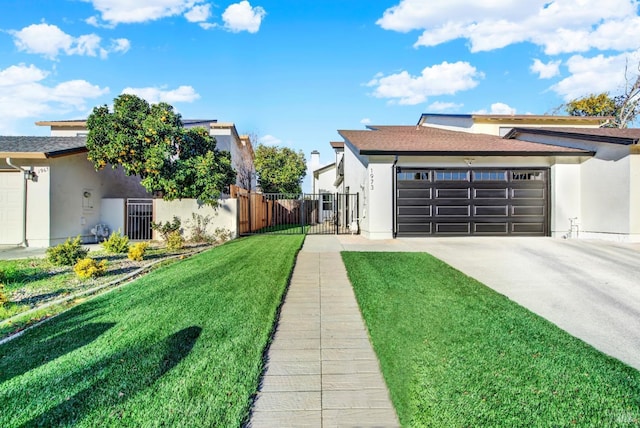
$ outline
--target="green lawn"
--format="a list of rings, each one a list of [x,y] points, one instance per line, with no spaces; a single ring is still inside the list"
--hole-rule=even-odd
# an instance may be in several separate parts
[[[640,422],[640,372],[605,355],[480,283],[425,253],[369,253],[345,252],[343,257],[395,406],[403,426],[463,427],[566,426],[637,426]]]
[[[0,426],[111,426],[232,427],[241,425],[248,414],[251,396],[256,390],[263,365],[262,358],[295,258],[304,238],[299,236],[260,236],[236,240],[201,254],[159,269],[128,285],[79,305],[8,343],[0,346]]]

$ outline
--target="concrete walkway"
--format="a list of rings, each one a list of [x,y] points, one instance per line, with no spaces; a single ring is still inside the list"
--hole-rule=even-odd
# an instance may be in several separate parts
[[[283,305],[275,336],[269,350],[267,365],[248,427],[398,427],[399,423],[380,370],[378,361],[371,344],[340,255],[342,246],[335,236],[308,235],[297,260],[289,290]]]

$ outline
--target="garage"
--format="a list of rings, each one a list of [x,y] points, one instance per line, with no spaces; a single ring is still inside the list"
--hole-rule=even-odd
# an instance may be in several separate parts
[[[410,168],[397,167],[395,179],[395,228],[396,236],[404,237],[419,236],[547,236],[549,232],[549,168],[509,169],[490,168],[444,169]]]
[[[22,239],[22,212],[23,208],[22,203],[22,174],[17,172],[0,172],[0,245],[16,245],[20,243]]]

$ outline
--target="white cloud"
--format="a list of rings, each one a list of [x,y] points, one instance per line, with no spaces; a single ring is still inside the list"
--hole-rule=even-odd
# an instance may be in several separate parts
[[[540,60],[536,58],[530,68],[533,73],[538,73],[540,79],[547,79],[552,78],[560,74],[559,67],[562,61],[550,61],[545,64]]]
[[[118,52],[125,53],[129,48],[131,43],[126,39],[117,39],[112,42],[112,46],[108,48],[101,47],[101,38],[95,34],[82,35],[78,37],[74,37],[64,32],[57,26],[44,23],[39,24],[33,24],[18,31],[9,31],[14,38],[14,43],[19,50],[29,53],[42,55],[50,59],[54,59],[62,53],[69,55],[98,56],[105,58],[112,52]]]
[[[129,40],[124,38],[120,38],[118,39],[112,39],[112,44],[110,50],[113,52],[121,53],[125,53],[130,49],[131,45]]]
[[[629,63],[629,78],[635,78],[636,67],[640,60],[640,50],[633,52],[609,56],[599,55],[589,58],[579,55],[572,56],[566,63],[570,76],[561,80],[550,88],[567,101],[593,93],[594,94],[605,92],[619,93],[624,91],[625,79],[625,66]]]
[[[473,112],[473,114],[480,114],[503,115],[516,115],[516,109],[504,103],[499,102],[491,104],[490,110],[483,109]]]
[[[203,6],[204,1],[200,0],[137,0],[134,2],[126,0],[83,0],[93,4],[92,5],[100,14],[100,18],[107,23],[112,26],[123,23],[138,23],[151,21],[174,16],[178,16],[191,13],[191,15],[201,13],[201,11],[193,12],[195,7],[199,6]],[[91,17],[86,21],[94,25],[100,25],[97,17]]]
[[[83,80],[72,80],[59,83],[53,86],[47,85],[45,81],[50,73],[33,65],[19,64],[0,70],[0,129],[11,129],[10,125],[12,121],[28,118],[39,119],[46,114],[74,113],[87,111],[87,101],[100,97],[108,93],[110,88],[102,88]]]
[[[197,5],[184,14],[185,18],[190,22],[198,23],[206,21],[211,15],[211,4],[203,4],[201,5]]]
[[[428,106],[427,109],[430,111],[452,111],[460,109],[464,105],[452,102],[444,102],[436,101]]]
[[[406,71],[386,76],[378,74],[366,86],[376,87],[372,95],[377,98],[387,98],[402,105],[413,105],[425,102],[428,96],[451,95],[461,91],[471,89],[477,86],[479,81],[484,75],[468,63],[464,62],[449,63],[445,61],[443,63],[424,68],[419,76],[412,76]]]
[[[386,10],[377,23],[384,29],[405,32],[416,30],[424,31],[413,46],[433,46],[460,38],[469,39],[471,52],[494,50],[519,42],[528,41],[543,47],[546,53],[551,55],[560,53],[585,52],[592,48],[603,50],[609,49],[624,50],[640,48],[640,19],[637,15],[637,2],[633,0],[609,0],[605,8],[600,0],[499,0],[482,1],[472,0],[452,0],[436,2],[427,2],[423,0],[401,0],[398,4]]]
[[[258,142],[263,145],[268,146],[277,146],[282,144],[282,140],[281,140],[274,136],[268,134],[258,138]]]
[[[364,118],[360,120],[360,122],[361,124],[368,125],[372,123],[370,118]]]
[[[262,20],[266,14],[266,12],[261,6],[252,7],[248,1],[244,0],[238,3],[230,4],[221,16],[224,22],[224,28],[232,32],[237,32],[246,31],[250,33],[255,33],[259,30]]]
[[[152,87],[140,88],[134,88],[128,87],[123,90],[121,94],[133,94],[138,96],[153,104],[161,102],[165,102],[171,104],[181,102],[192,102],[200,98],[200,95],[196,93],[193,87],[184,85],[172,90],[166,90],[163,88]]]

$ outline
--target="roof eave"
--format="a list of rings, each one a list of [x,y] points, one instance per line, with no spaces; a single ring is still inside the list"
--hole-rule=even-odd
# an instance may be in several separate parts
[[[40,126],[50,126],[67,127],[71,127],[86,126],[86,120],[80,120],[76,121],[39,121],[35,122],[35,125]]]
[[[365,155],[387,155],[410,156],[480,156],[484,157],[499,156],[594,156],[596,152],[586,151],[569,152],[563,151],[545,151],[541,152],[525,151],[492,151],[488,152],[482,151],[402,151],[380,150],[360,150],[358,154]]]
[[[630,145],[638,144],[639,139],[635,138],[627,137],[601,136],[597,135],[576,133],[572,133],[547,129],[516,128],[517,127],[510,130],[503,138],[508,139],[514,139],[519,135],[527,133],[532,134],[565,138],[569,139],[611,143],[613,144]]]
[[[4,159],[4,158],[27,159],[46,159],[48,154],[41,152],[0,152],[0,158]]]

